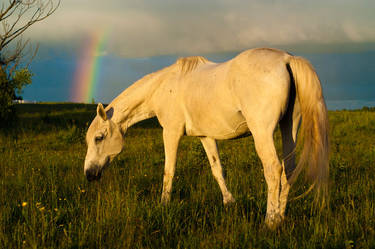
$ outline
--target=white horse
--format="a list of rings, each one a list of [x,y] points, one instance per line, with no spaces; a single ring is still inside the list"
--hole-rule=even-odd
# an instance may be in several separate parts
[[[302,169],[307,168],[307,174],[311,179],[317,193],[326,193],[328,177],[328,133],[327,112],[319,79],[310,63],[306,60],[275,49],[261,48],[245,51],[229,61],[222,63],[213,63],[202,57],[179,58],[174,64],[142,78],[125,90],[104,109],[102,104],[98,104],[97,115],[88,129],[86,139],[88,148],[84,166],[84,171],[88,180],[95,180],[100,178],[102,170],[123,149],[125,133],[129,127],[138,122],[156,116],[162,126],[165,154],[165,167],[161,200],[164,204],[170,201],[172,182],[175,171],[177,150],[180,138],[185,135],[199,137],[206,152],[213,174],[221,189],[224,205],[235,201],[224,182],[216,141],[220,139],[232,139],[251,132],[254,140],[257,153],[263,165],[264,173],[268,188],[266,223],[271,228],[277,226],[284,217],[288,194],[291,184]],[[295,168],[295,146],[301,118],[304,137],[304,146],[299,163]],[[273,132],[280,123],[284,159],[281,164],[276,152],[273,139]]]

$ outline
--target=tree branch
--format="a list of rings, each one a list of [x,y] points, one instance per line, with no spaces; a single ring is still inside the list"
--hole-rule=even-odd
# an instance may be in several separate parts
[[[45,19],[54,13],[60,5],[61,1],[62,0],[58,0],[56,5],[53,4],[53,1],[49,0],[45,3],[39,1],[35,6],[36,0],[25,1],[15,0],[11,0],[13,1],[10,6],[8,7],[6,11],[10,11],[9,7],[12,6],[15,8],[18,7],[20,8],[17,18],[13,22],[9,29],[4,29],[4,34],[0,38],[1,39],[0,46],[0,50],[5,47],[15,39],[25,32],[30,26],[37,22],[39,22]],[[20,21],[22,17],[34,7],[36,8],[33,14],[26,23],[22,25],[18,29],[14,30],[17,25]],[[45,12],[48,7],[48,10],[45,14]],[[1,14],[0,12],[0,16],[4,16]]]
[[[8,4],[2,3],[0,10],[0,19],[2,30],[0,30],[0,63],[1,71],[5,72],[10,80],[13,74],[22,63],[24,65],[26,59],[26,65],[30,64],[31,60],[35,57],[38,47],[32,48],[29,44],[29,40],[22,40],[22,34],[34,24],[45,19],[54,13],[61,4],[61,0],[8,0]],[[30,46],[30,50],[26,49]],[[11,46],[10,44],[15,44]]]
[[[7,9],[6,8],[3,12],[3,5],[2,8],[0,15],[0,21],[1,21],[10,16],[11,15],[6,16],[9,11],[11,11],[11,14],[14,13],[15,9],[16,9],[18,8],[14,8],[18,3],[19,5],[19,1],[15,0],[10,0],[10,4]],[[13,12],[12,10],[13,8]]]

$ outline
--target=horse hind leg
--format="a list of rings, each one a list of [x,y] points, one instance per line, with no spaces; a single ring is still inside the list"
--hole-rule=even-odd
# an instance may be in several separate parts
[[[221,190],[223,198],[223,201],[224,205],[235,202],[235,200],[232,195],[228,190],[223,176],[222,166],[220,162],[219,156],[217,148],[217,144],[215,140],[211,138],[205,137],[204,137],[200,139],[205,150],[211,166],[212,173],[216,180]]]
[[[301,118],[299,104],[297,99],[295,103],[293,100],[283,118],[280,122],[280,127],[282,139],[283,153],[283,167],[281,179],[280,205],[281,216],[284,217],[289,192],[291,185],[289,180],[294,171],[295,167],[295,151],[297,139],[297,134],[299,129]]]
[[[257,153],[259,157],[262,162],[264,170],[264,174],[268,189],[267,206],[267,211],[265,223],[269,228],[274,229],[279,225],[282,219],[280,208],[280,183],[282,171],[282,167],[279,161],[275,147],[273,139],[273,130],[268,131],[263,129],[252,129],[253,136]]]

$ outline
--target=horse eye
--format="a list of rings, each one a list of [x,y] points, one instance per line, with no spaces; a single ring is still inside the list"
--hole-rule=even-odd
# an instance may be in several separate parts
[[[95,142],[97,143],[103,140],[104,139],[104,135],[102,134],[95,137]]]

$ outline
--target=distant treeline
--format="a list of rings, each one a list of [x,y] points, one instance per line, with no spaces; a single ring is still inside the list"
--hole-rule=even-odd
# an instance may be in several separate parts
[[[96,104],[66,103],[25,103],[23,104],[15,104],[17,116],[19,121],[7,128],[16,129],[20,128],[23,129],[30,129],[42,131],[54,127],[69,127],[73,125],[79,128],[87,128],[96,115]],[[155,117],[141,122],[135,125],[135,127],[150,128],[160,127],[158,120]]]

